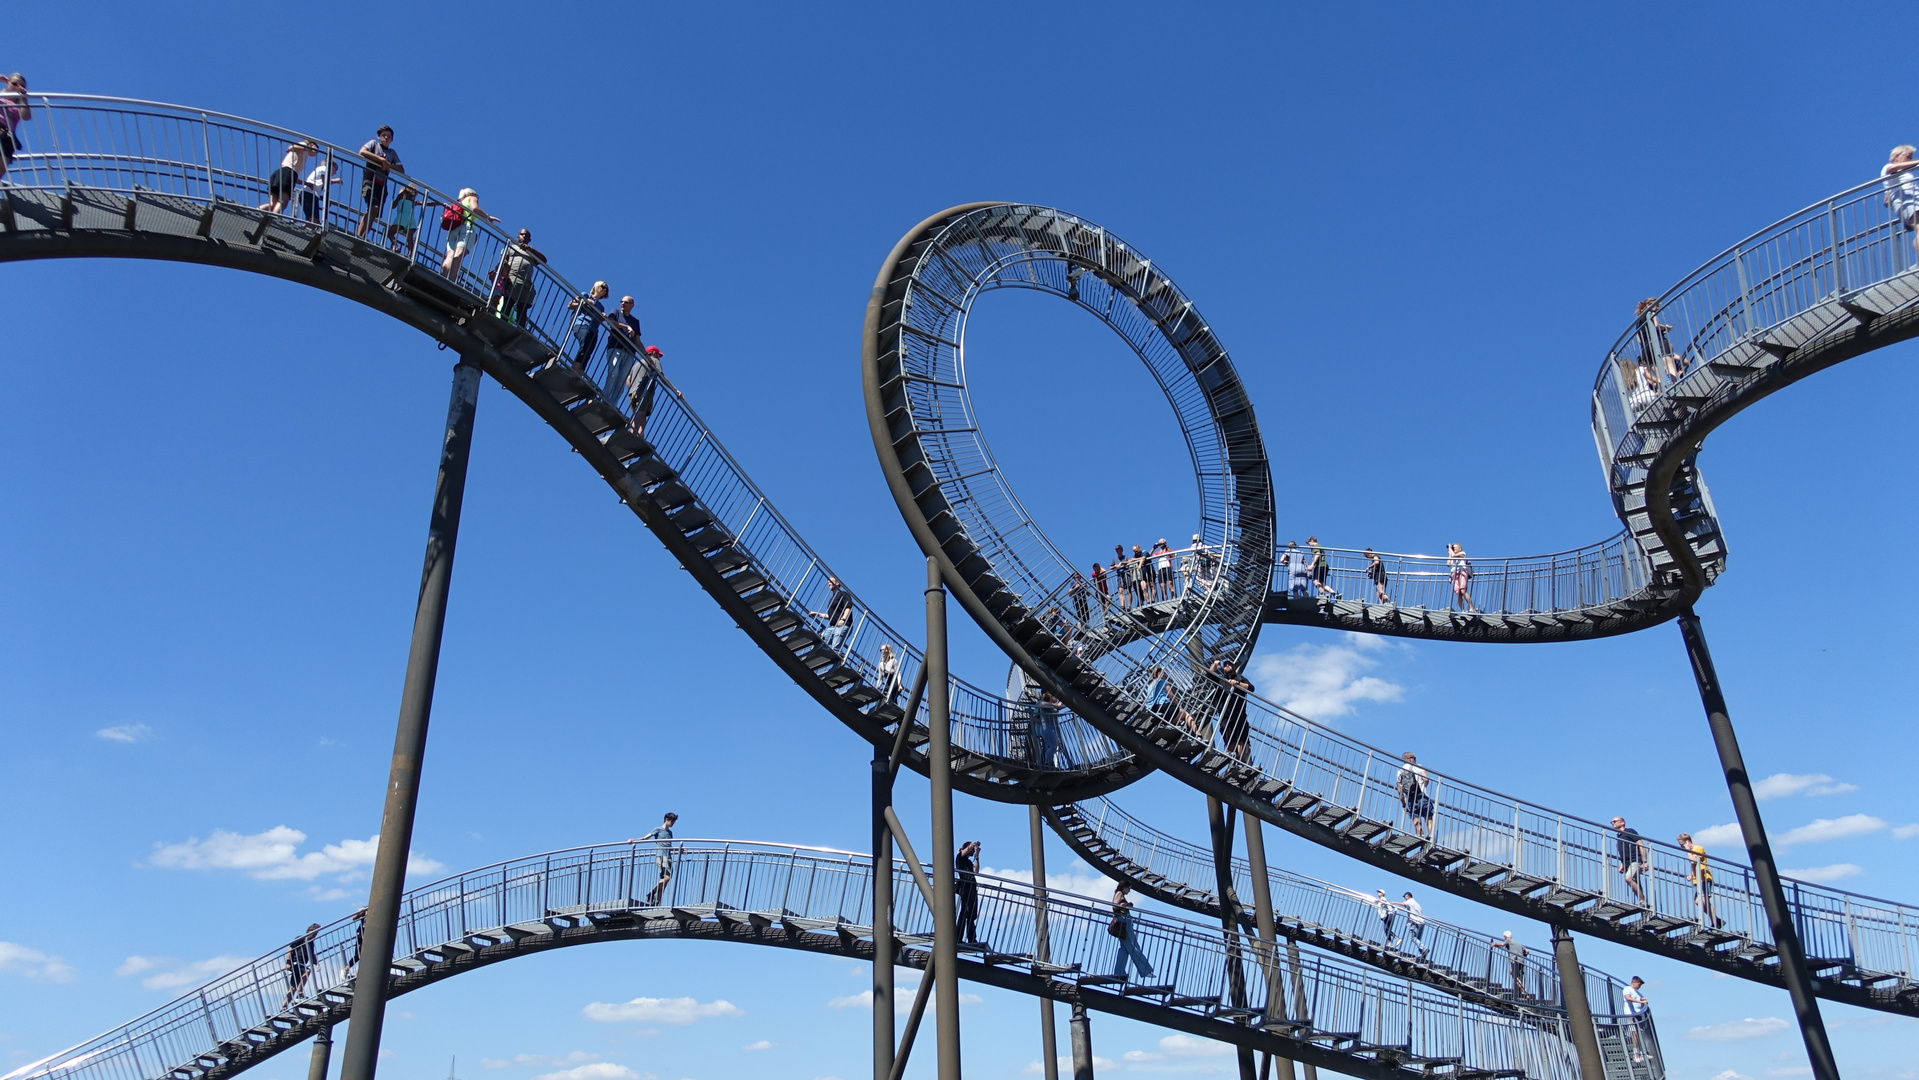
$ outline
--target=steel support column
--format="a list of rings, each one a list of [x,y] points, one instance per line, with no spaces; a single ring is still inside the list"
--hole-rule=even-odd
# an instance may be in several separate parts
[[[1781,974],[1792,1001],[1815,1080],[1839,1080],[1839,1074],[1814,991],[1814,983],[1778,873],[1748,775],[1698,617],[1689,609],[1678,621],[1751,864],[1777,950]]]
[[[933,912],[937,1039],[937,1080],[960,1080],[961,1072],[953,803],[952,798],[946,597],[937,562],[928,557],[926,600],[929,733],[927,748],[931,796]]]
[[[1232,879],[1232,824],[1222,803],[1208,795],[1207,805],[1222,926],[1225,932],[1226,961],[1230,1004],[1236,1009],[1248,1008],[1248,995],[1239,945],[1241,930],[1240,921],[1242,913]],[[1240,1080],[1258,1080],[1253,1052],[1249,1047],[1237,1046],[1236,1051]]]
[[[1276,1001],[1282,1014],[1286,1013],[1284,983],[1277,960],[1276,927],[1271,898],[1269,870],[1264,848],[1262,822],[1252,815],[1242,815],[1245,847],[1247,852],[1255,909],[1256,928],[1263,946],[1261,961],[1263,980],[1268,1000],[1265,1007],[1269,1015]],[[1292,1059],[1268,1053],[1261,1062],[1261,1080],[1267,1080],[1276,1063],[1281,1080],[1294,1080],[1295,1073]]]
[[[887,1080],[892,1071],[895,1039],[894,997],[895,985],[892,916],[892,836],[885,812],[891,805],[893,783],[890,756],[886,748],[876,745],[872,766],[872,918],[874,955],[872,980],[873,1000],[873,1080]],[[911,716],[902,721],[902,727],[911,725]]]
[[[1035,959],[1043,963],[1050,963],[1050,932],[1048,920],[1043,815],[1038,805],[1030,805],[1029,810],[1029,830],[1032,853],[1032,869],[1035,894],[1036,942]],[[1051,998],[1041,997],[1039,1001],[1042,1056],[1042,1074],[1045,1080],[1058,1080],[1057,1049],[1054,1004]]]
[[[1084,1005],[1076,1002],[1072,1005],[1069,1025],[1073,1064],[1073,1080],[1094,1080],[1093,1058],[1090,1029],[1090,1021]]]
[[[310,1058],[308,1080],[327,1080],[330,1061],[330,1053],[333,1041],[332,1036],[332,1025],[327,1025],[322,1027],[314,1037]]]
[[[416,810],[468,464],[481,371],[463,359],[455,367],[418,600],[370,889],[340,1080],[374,1080],[400,905]]]
[[[1571,1037],[1577,1051],[1581,1080],[1607,1080],[1594,1026],[1585,982],[1571,933],[1562,927],[1552,926],[1552,932],[1555,960]]]

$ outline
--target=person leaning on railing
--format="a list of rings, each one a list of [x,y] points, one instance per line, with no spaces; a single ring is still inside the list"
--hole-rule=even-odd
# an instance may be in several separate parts
[[[0,92],[0,179],[4,177],[19,148],[18,135],[19,124],[32,118],[32,111],[26,94],[27,84],[24,76],[16,72],[5,77],[5,92]]]
[[[517,231],[515,242],[504,250],[499,268],[495,271],[493,286],[495,316],[511,324],[526,329],[528,313],[536,297],[535,270],[547,261],[546,256],[531,245],[531,231],[524,228]]]
[[[471,188],[462,188],[455,204],[448,206],[442,217],[442,223],[447,227],[446,254],[442,263],[442,275],[456,285],[460,284],[460,274],[463,261],[470,252],[479,235],[479,219],[483,218],[496,224],[501,220],[482,210],[477,191]]]
[[[1914,171],[1919,165],[1919,161],[1915,161],[1915,147],[1911,145],[1899,145],[1891,151],[1888,162],[1881,170],[1882,183],[1885,190],[1884,201],[1895,217],[1907,230],[1912,232],[1915,254],[1919,256],[1919,172]]]

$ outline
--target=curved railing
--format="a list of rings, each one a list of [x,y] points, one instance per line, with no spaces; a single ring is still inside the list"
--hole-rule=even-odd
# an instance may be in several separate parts
[[[1257,941],[1212,927],[1142,912],[1132,916],[1132,938],[1151,966],[1150,983],[1104,976],[1113,964],[1112,910],[1105,902],[981,876],[979,931],[985,947],[968,955],[961,976],[1079,1000],[1093,1008],[1145,1009],[1180,1027],[1224,1040],[1280,1047],[1301,1059],[1366,1076],[1429,1076],[1426,1065],[1456,1063],[1460,1070],[1506,1071],[1543,1080],[1575,1080],[1578,1069],[1563,1017],[1546,1011],[1503,1012],[1469,996],[1449,995],[1322,952],[1266,955]],[[871,861],[867,856],[814,848],[715,839],[576,848],[500,863],[411,890],[401,902],[394,993],[403,993],[481,964],[562,945],[655,933],[712,936],[848,954],[863,933],[870,943]],[[313,961],[303,977],[286,964],[287,948],[276,949],[120,1028],[7,1074],[3,1080],[146,1080],[233,1075],[345,1016],[357,960],[355,921],[348,917],[322,927],[313,938]],[[895,931],[907,948],[906,963],[924,966],[932,919],[906,864],[895,864]],[[1037,918],[1047,923],[1050,961],[1034,961]]]
[[[712,429],[667,381],[655,389],[642,440],[620,432],[634,410],[622,381],[637,349],[615,350],[615,329],[598,315],[579,322],[579,289],[542,262],[512,294],[493,284],[513,238],[486,219],[478,221],[470,252],[451,279],[442,276],[439,212],[455,199],[411,176],[395,173],[385,181],[389,197],[405,186],[421,192],[423,222],[393,255],[402,261],[388,284],[477,319],[496,316],[538,342],[541,383],[568,404],[583,397],[615,426],[601,441],[620,440],[622,450],[645,447],[658,481],[681,484],[694,500],[675,509],[676,523],[704,520],[745,557],[758,581],[750,601],[764,605],[776,596],[794,623],[781,631],[789,649],[816,649],[807,666],[830,664],[837,696],[873,722],[862,734],[894,727],[924,653],[845,587],[846,626],[838,635],[829,624],[836,571],[810,547],[721,444]],[[268,199],[268,180],[288,146],[308,136],[224,114],[116,98],[33,94],[34,119],[22,126],[22,150],[10,167],[0,213],[0,233],[87,229],[173,231],[325,256],[321,241],[350,238],[360,219],[364,170],[357,152],[312,139],[339,182],[318,195],[312,217],[248,212]],[[1006,798],[1008,770],[1043,787],[1091,775],[1123,774],[1129,755],[1068,710],[1061,711],[1046,756],[1036,751],[1027,719],[1016,704],[954,677],[949,683],[956,767],[973,793]],[[370,258],[387,249],[385,217],[360,246]],[[882,671],[882,644],[899,659],[891,675]],[[737,592],[749,579],[734,571],[729,579]],[[925,726],[925,703],[914,722]],[[923,756],[908,759],[924,772]]]

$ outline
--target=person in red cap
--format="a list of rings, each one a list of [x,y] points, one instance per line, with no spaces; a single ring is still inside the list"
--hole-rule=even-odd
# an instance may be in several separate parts
[[[662,367],[663,353],[657,346],[646,346],[627,376],[626,385],[631,416],[630,430],[636,435],[643,435],[646,423],[653,411],[657,386],[665,381]],[[667,385],[682,401],[685,396],[667,381]]]

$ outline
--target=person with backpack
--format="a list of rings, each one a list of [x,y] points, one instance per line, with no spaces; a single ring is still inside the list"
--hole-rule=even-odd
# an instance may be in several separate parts
[[[1369,548],[1365,548],[1364,554],[1368,561],[1364,576],[1374,585],[1379,604],[1390,604],[1391,600],[1387,589],[1388,581],[1387,571],[1381,558]]]
[[[1403,764],[1397,772],[1395,780],[1396,792],[1406,813],[1412,820],[1416,835],[1436,840],[1436,828],[1434,820],[1434,801],[1429,791],[1430,777],[1418,763],[1414,753],[1409,751],[1402,754]]]
[[[447,232],[446,253],[442,263],[442,275],[455,284],[459,284],[463,260],[471,251],[480,234],[478,222],[482,218],[496,224],[501,220],[482,210],[477,190],[470,188],[462,188],[455,203],[447,205],[441,214],[441,226]]]
[[[1154,970],[1135,940],[1135,930],[1132,918],[1133,902],[1130,898],[1131,883],[1122,882],[1117,887],[1112,900],[1112,917],[1108,927],[1109,934],[1119,940],[1112,975],[1124,977],[1128,976],[1129,961],[1137,967],[1142,978],[1151,978]]]

